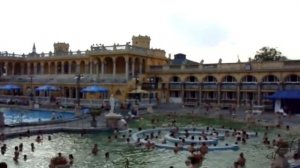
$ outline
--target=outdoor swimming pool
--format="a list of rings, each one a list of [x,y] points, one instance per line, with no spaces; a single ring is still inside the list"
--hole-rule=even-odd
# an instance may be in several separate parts
[[[189,154],[187,151],[181,151],[176,155],[172,150],[155,148],[157,149],[148,151],[143,147],[136,147],[132,144],[127,144],[121,134],[118,134],[118,139],[116,140],[113,135],[108,133],[94,134],[87,134],[83,137],[79,134],[58,133],[51,135],[53,140],[49,141],[47,139],[47,135],[43,135],[43,143],[37,144],[34,140],[37,136],[32,136],[29,138],[17,139],[17,138],[5,141],[8,147],[7,153],[3,156],[1,156],[3,161],[7,162],[10,167],[35,168],[47,167],[51,158],[61,151],[64,156],[67,156],[72,153],[75,159],[73,167],[76,168],[90,168],[94,167],[109,168],[124,168],[126,159],[128,158],[131,168],[166,168],[172,165],[176,168],[182,168],[186,167],[184,162]],[[202,168],[231,168],[235,160],[237,159],[240,152],[244,152],[247,162],[247,167],[251,168],[258,167],[269,167],[271,161],[266,156],[272,153],[274,149],[269,149],[261,144],[261,134],[258,138],[254,138],[249,140],[246,145],[240,145],[240,149],[237,151],[225,150],[227,151],[215,151],[209,152],[206,156],[202,166]],[[14,163],[13,159],[14,152],[13,147],[18,145],[23,142],[23,151],[20,156],[20,160],[18,164]],[[91,149],[96,142],[99,147],[99,153],[96,157],[91,154]],[[33,141],[35,144],[35,152],[31,152],[30,145]],[[105,151],[110,153],[110,159],[106,160],[104,156]],[[25,154],[29,156],[27,161],[23,161],[23,155]],[[107,141],[110,134],[112,138],[112,142]],[[230,142],[234,143],[234,140],[227,140]]]
[[[26,123],[36,123],[49,121],[54,120],[59,120],[63,121],[75,119],[75,117],[74,113],[70,112],[57,112],[41,110],[29,110],[17,108],[0,108],[0,112],[2,112],[4,113],[5,123],[6,125],[10,125]]]

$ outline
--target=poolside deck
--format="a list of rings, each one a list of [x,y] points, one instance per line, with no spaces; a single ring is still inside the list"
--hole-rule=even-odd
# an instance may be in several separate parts
[[[49,124],[45,125],[31,126],[26,126],[10,127],[0,128],[0,133],[6,133],[4,134],[13,133],[17,133],[24,132],[28,130],[40,130],[59,129],[63,128],[70,129],[76,129],[80,130],[85,129],[106,129],[106,124],[104,115],[106,114],[104,112],[102,115],[97,117],[97,128],[91,127],[91,118],[90,116],[74,121],[63,123]],[[164,114],[169,113],[182,114],[186,114],[188,113],[203,116],[212,117],[216,117],[222,113],[224,118],[232,118],[239,121],[245,121],[246,113],[242,110],[237,110],[236,114],[234,118],[229,114],[228,110],[220,110],[217,112],[213,111],[207,114],[205,110],[201,108],[183,107],[182,105],[176,104],[159,104],[158,107],[153,109],[154,114]],[[275,119],[278,117],[272,113],[265,113],[259,116],[259,120],[260,124],[270,125],[274,125]],[[293,117],[288,117],[282,118],[283,125],[289,125],[295,127],[300,127],[300,117],[297,116]],[[27,106],[5,105],[7,107],[19,107],[29,109],[31,109]],[[56,111],[71,111],[68,109],[51,109],[49,110]],[[146,113],[146,109],[140,112],[142,114]],[[4,105],[1,104],[2,108]]]

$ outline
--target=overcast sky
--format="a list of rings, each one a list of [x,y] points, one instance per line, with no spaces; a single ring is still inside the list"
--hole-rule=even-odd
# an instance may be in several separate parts
[[[38,52],[46,52],[53,51],[53,42],[69,42],[71,51],[88,49],[91,44],[98,43],[109,45],[115,43],[124,44],[130,41],[133,35],[147,35],[151,37],[151,47],[164,49],[167,54],[185,53],[189,59],[199,62],[203,59],[205,63],[217,63],[220,57],[225,62],[236,62],[239,56],[241,61],[247,61],[249,57],[253,57],[256,51],[264,46],[275,47],[290,59],[300,59],[300,19],[300,1],[293,0],[188,0],[90,0],[2,0],[0,4],[0,16],[1,20],[0,29],[0,51],[14,52],[20,54],[30,52],[34,42]]]

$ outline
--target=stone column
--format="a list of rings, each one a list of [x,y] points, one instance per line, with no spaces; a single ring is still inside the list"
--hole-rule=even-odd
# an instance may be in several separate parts
[[[61,74],[65,74],[65,71],[64,66],[65,62],[63,60],[61,63]]]
[[[40,68],[40,74],[44,74],[44,62],[41,62],[41,68],[40,66],[41,70]]]
[[[70,86],[69,91],[69,98],[73,98],[74,96],[73,90]]]
[[[85,70],[84,74],[89,74],[89,68],[90,70],[89,63],[90,62],[85,62],[85,68],[84,72]]]
[[[94,69],[93,72],[94,70],[97,75],[98,77],[99,75],[99,70],[100,66],[99,62],[95,62],[94,60],[93,64],[94,66],[93,69]]]
[[[30,63],[27,63],[27,74],[30,75],[31,74],[31,70]]]
[[[143,60],[141,58],[140,60],[139,63],[140,61],[139,68],[139,74],[142,74],[142,64]]]
[[[221,101],[221,94],[220,83],[217,83],[217,104],[220,105]]]
[[[113,57],[113,78],[115,78],[116,74],[116,59],[117,58]]]
[[[200,83],[199,86],[199,104],[202,105],[202,83]]]
[[[10,75],[15,75],[15,62],[13,62],[12,65],[12,72],[11,70],[12,74]]]
[[[80,72],[80,63],[78,62],[76,62],[76,73],[79,74]]]
[[[262,101],[261,98],[261,84],[259,81],[257,84],[257,103],[260,105]],[[252,103],[252,102],[251,101],[251,103]]]
[[[128,70],[129,66],[129,61],[127,56],[125,59],[125,79],[128,80],[128,74],[129,68]]]
[[[7,72],[9,71],[8,68],[8,62],[5,62],[4,64],[6,72],[6,75],[10,74]]]
[[[240,83],[237,83],[237,98],[236,105],[237,103],[237,108],[239,108],[240,104]]]
[[[93,73],[93,60],[91,58],[89,61],[90,64],[89,65],[90,73],[88,74],[92,75]]]
[[[50,62],[48,65],[48,74],[51,74],[51,67],[52,63]]]
[[[132,59],[132,74],[134,78],[135,76],[135,59]]]
[[[21,75],[25,75],[24,72],[24,63],[19,64],[21,65],[20,69],[21,67],[21,73],[20,71]]]
[[[68,69],[70,75],[71,73],[72,75],[72,70],[71,72],[72,68],[72,62],[70,60],[68,63],[68,67],[69,71]]]
[[[101,60],[101,75],[104,75],[104,60]]]
[[[39,74],[37,72],[37,62],[34,62],[33,66],[34,64],[34,70],[33,74],[35,75]]]
[[[57,69],[58,63],[56,61],[54,65],[55,65],[55,67],[54,70],[55,68],[54,74],[58,74],[58,67]]]

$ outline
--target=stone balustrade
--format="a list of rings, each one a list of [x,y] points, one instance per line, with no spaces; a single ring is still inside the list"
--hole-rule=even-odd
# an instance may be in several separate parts
[[[91,46],[90,50],[81,51],[81,50],[65,52],[66,53],[54,53],[50,51],[51,52],[45,53],[44,52],[37,54],[39,53],[31,54],[33,53],[27,54],[22,54],[8,53],[7,51],[1,52],[0,53],[0,58],[3,57],[13,57],[24,58],[28,59],[32,58],[36,59],[37,58],[52,57],[73,56],[78,56],[97,55],[101,54],[103,55],[127,52],[140,55],[143,56],[152,56],[165,57],[165,52],[164,50],[156,49],[147,49],[130,45],[126,44],[127,45],[122,45],[102,46],[104,45],[98,46]]]

